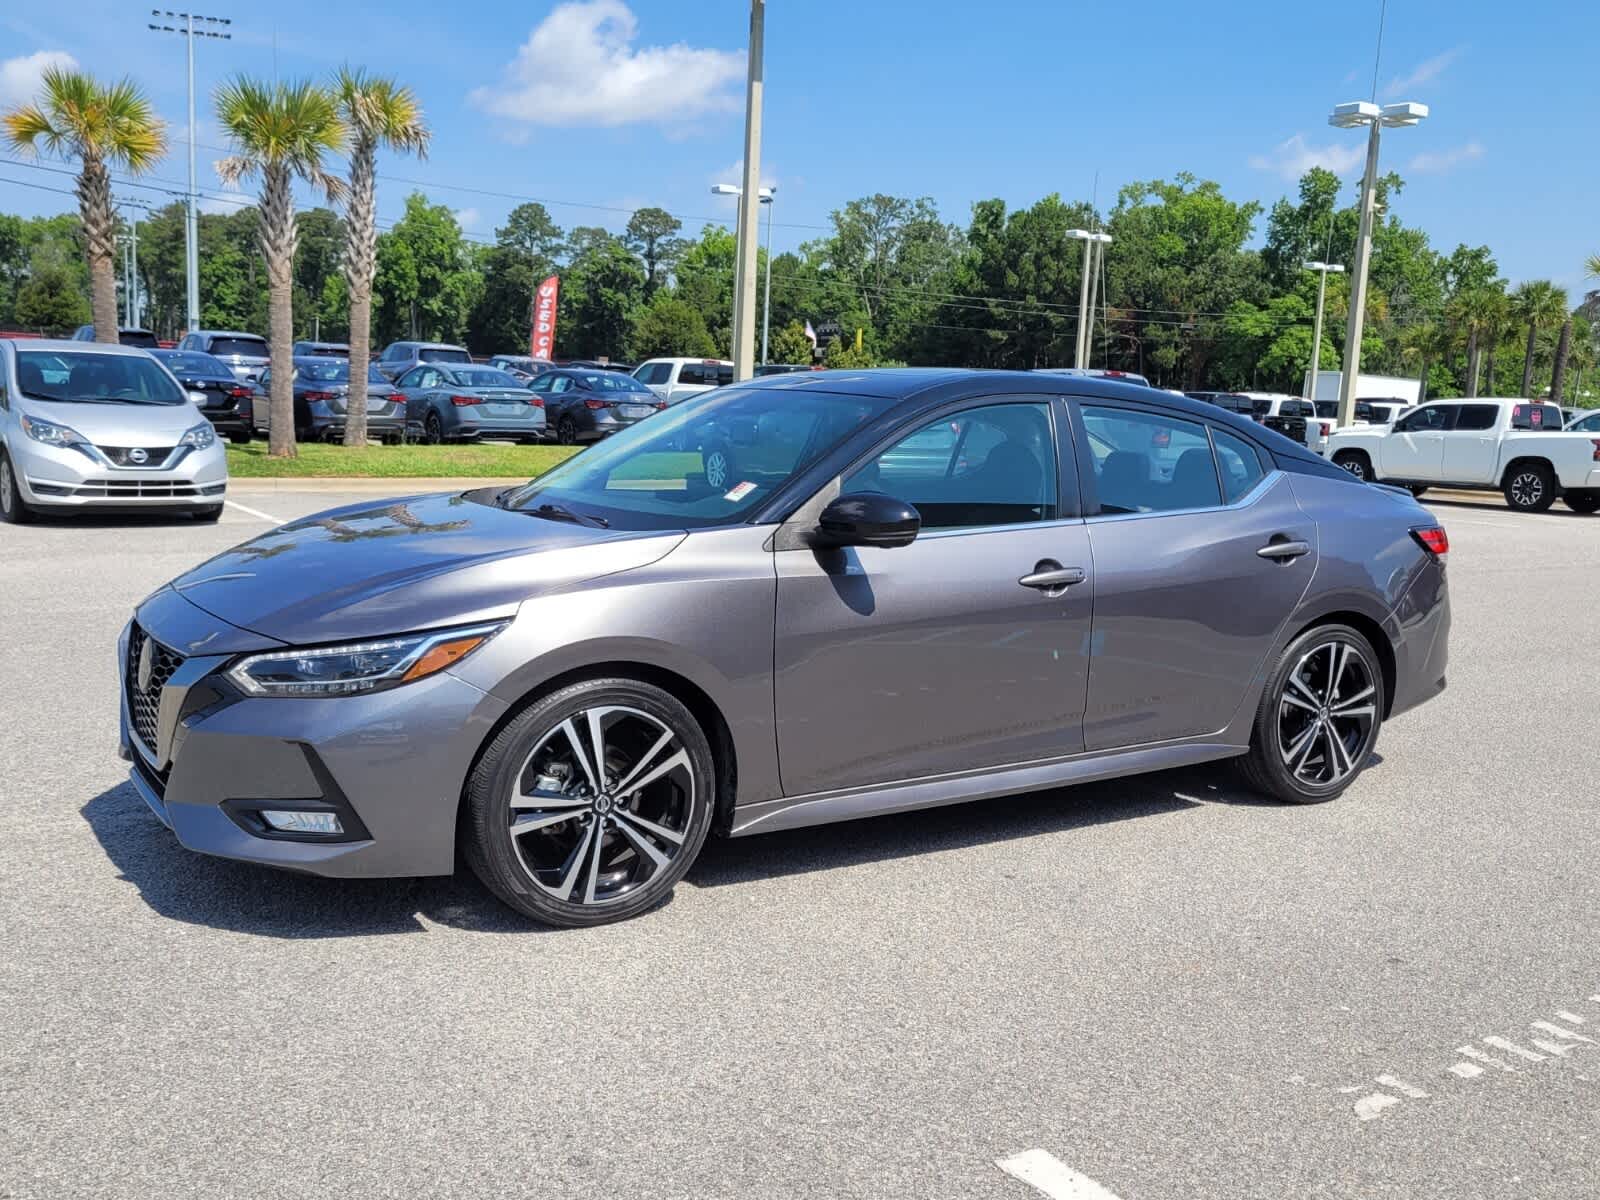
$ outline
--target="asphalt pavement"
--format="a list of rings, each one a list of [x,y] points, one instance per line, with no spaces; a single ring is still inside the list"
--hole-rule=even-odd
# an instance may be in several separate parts
[[[1597,938],[1600,644],[1589,620],[1600,578],[1600,518],[1513,515],[1498,499],[1433,505],[1451,534],[1452,664],[1445,695],[1383,728],[1376,765],[1337,803],[1296,809],[1254,799],[1220,766],[711,845],[667,905],[630,923],[576,933],[530,929],[470,879],[340,882],[285,875],[187,853],[140,803],[116,754],[115,635],[139,598],[199,560],[282,521],[343,502],[339,494],[236,490],[219,526],[111,519],[0,530],[0,1197],[899,1197],[1021,1200],[1048,1193],[995,1165],[1030,1150],[1062,1163],[1056,1195],[1171,1200],[1302,1197],[1591,1198],[1600,1193],[1600,942]]]

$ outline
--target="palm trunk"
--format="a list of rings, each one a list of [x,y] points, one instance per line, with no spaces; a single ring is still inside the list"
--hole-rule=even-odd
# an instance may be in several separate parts
[[[259,220],[259,237],[267,269],[269,290],[270,398],[269,457],[297,457],[293,389],[292,330],[292,268],[296,246],[296,231],[289,172],[283,165],[266,166]]]
[[[96,342],[118,344],[120,340],[116,293],[116,282],[113,262],[115,251],[115,219],[112,207],[110,176],[104,164],[99,158],[86,157],[76,185],[91,283],[92,314]]]
[[[1490,341],[1486,355],[1485,370],[1490,397],[1498,394],[1497,373],[1497,366],[1496,359],[1500,335],[1497,331]]]
[[[1521,387],[1519,395],[1524,398],[1531,398],[1531,392],[1536,344],[1537,324],[1530,322],[1528,330]]]
[[[350,376],[344,445],[354,447],[367,445],[367,376],[370,353],[371,297],[375,266],[375,144],[369,136],[360,135],[352,149],[350,172],[350,190],[347,205],[347,241],[345,269],[349,293],[349,316]]]
[[[1479,334],[1478,330],[1474,329],[1469,332],[1467,348],[1467,365],[1466,398],[1474,398],[1478,395],[1480,355]]]
[[[1564,380],[1570,349],[1573,320],[1569,317],[1562,326],[1556,351],[1551,382],[1550,402],[1559,406],[1562,402]]]

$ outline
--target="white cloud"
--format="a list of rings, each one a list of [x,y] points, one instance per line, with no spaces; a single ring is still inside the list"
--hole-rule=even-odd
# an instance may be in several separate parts
[[[745,53],[682,45],[634,47],[639,29],[633,12],[623,0],[578,0],[558,5],[531,33],[497,85],[474,89],[468,97],[473,104],[490,114],[533,125],[560,126],[617,126],[637,122],[678,123],[712,113],[738,110],[741,101],[732,86],[745,77]]]
[[[1394,97],[1408,90],[1424,86],[1434,81],[1460,56],[1462,49],[1458,47],[1434,56],[1421,63],[1410,72],[1392,79],[1384,90],[1387,97]]]
[[[454,210],[454,217],[459,227],[464,231],[470,231],[478,225],[481,215],[478,209],[474,207],[465,207]]]
[[[1437,152],[1429,152],[1413,156],[1408,165],[1410,171],[1418,173],[1443,173],[1456,167],[1480,159],[1485,153],[1485,147],[1475,139],[1460,146]]]
[[[0,61],[0,108],[10,108],[37,100],[44,71],[51,67],[74,69],[79,65],[71,55],[61,51],[40,51],[32,54]]]
[[[1273,171],[1288,180],[1297,180],[1312,167],[1321,167],[1339,175],[1346,174],[1363,163],[1365,152],[1365,139],[1352,138],[1347,142],[1337,142],[1322,146],[1309,145],[1303,135],[1298,133],[1274,147],[1270,154],[1251,156],[1248,161],[1252,168]]]

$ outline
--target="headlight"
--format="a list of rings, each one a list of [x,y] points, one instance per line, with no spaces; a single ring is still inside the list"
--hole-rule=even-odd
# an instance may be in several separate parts
[[[43,420],[23,414],[20,418],[22,427],[30,438],[47,445],[63,448],[68,448],[88,445],[87,439],[70,427]]]
[[[226,676],[249,696],[326,697],[368,693],[387,689],[428,677],[458,662],[505,627],[500,623],[421,633],[376,641],[308,649],[288,649],[249,656],[230,668]]]
[[[187,430],[179,440],[179,445],[199,449],[205,449],[215,444],[216,440],[214,429],[211,423],[207,421],[196,425]]]

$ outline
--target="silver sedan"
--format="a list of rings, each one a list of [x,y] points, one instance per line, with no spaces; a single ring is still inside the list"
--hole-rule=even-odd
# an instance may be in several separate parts
[[[395,384],[406,403],[408,427],[428,443],[469,440],[485,437],[509,438],[529,443],[545,441],[547,427],[544,401],[507,372],[473,365],[422,363],[403,374]]]

